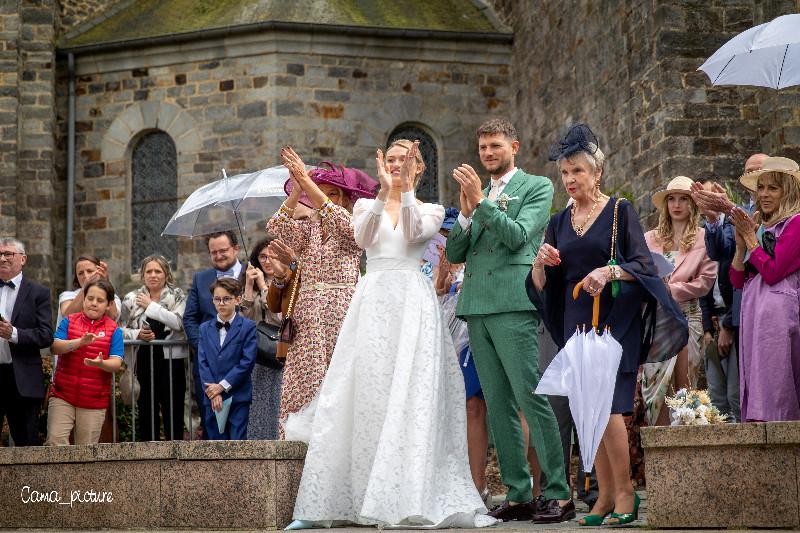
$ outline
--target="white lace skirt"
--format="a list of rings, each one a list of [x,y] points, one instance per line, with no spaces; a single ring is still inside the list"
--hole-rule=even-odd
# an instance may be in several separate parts
[[[388,270],[369,273],[359,282],[340,333],[332,361],[318,396],[307,411],[287,421],[287,439],[305,431],[309,445],[293,518],[317,522],[334,521],[388,527],[471,527],[476,514],[486,511],[472,480],[468,464],[464,386],[450,335],[443,320],[431,282],[416,270]],[[312,419],[310,432],[302,428],[303,415]]]

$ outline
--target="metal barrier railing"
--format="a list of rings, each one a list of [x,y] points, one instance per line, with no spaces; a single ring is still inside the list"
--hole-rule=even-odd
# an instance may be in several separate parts
[[[126,360],[135,361],[138,356],[137,351],[140,346],[160,346],[164,349],[165,357],[169,362],[169,407],[170,421],[169,428],[167,428],[167,420],[163,416],[165,434],[168,433],[170,440],[175,440],[174,430],[175,422],[173,404],[174,393],[173,388],[173,361],[185,359],[183,357],[175,359],[172,354],[177,347],[186,348],[188,364],[188,376],[190,381],[192,376],[192,359],[188,349],[188,342],[184,340],[155,340],[151,341],[135,340],[124,340]],[[155,425],[156,412],[155,405],[155,381],[154,350],[149,350],[149,361],[150,409],[151,435],[157,436]],[[137,402],[135,395],[135,389],[132,385],[130,402],[132,442],[136,442],[136,424]],[[116,410],[116,401],[112,401],[112,439],[114,443],[118,442],[118,434]],[[193,423],[192,401],[189,405],[188,428],[189,441],[194,439]],[[112,398],[116,399],[116,380],[112,378]],[[193,398],[193,388],[187,383],[186,389]],[[136,368],[136,376],[141,384],[141,379]],[[184,412],[180,412],[180,420],[184,419]],[[182,440],[183,435],[179,435],[177,440]],[[185,399],[180,403],[185,406]]]

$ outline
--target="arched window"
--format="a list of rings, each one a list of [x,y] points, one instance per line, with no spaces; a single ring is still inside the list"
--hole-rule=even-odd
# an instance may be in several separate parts
[[[177,257],[177,241],[175,237],[162,237],[161,233],[177,207],[177,154],[175,144],[169,135],[160,131],[154,131],[146,134],[139,138],[132,151],[132,188],[131,203],[132,223],[131,246],[131,266],[133,271],[137,272],[144,258],[152,254],[162,254],[174,265]]]
[[[420,180],[416,194],[419,199],[428,202],[439,203],[438,180],[438,152],[436,144],[432,137],[421,128],[413,124],[403,124],[399,126],[390,134],[387,146],[397,139],[420,140],[419,146],[426,168]]]

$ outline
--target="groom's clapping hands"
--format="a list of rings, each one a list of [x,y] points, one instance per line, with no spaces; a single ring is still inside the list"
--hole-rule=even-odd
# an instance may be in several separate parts
[[[470,217],[474,209],[477,205],[484,197],[480,178],[474,169],[469,164],[463,164],[453,170],[453,177],[459,184],[461,188],[460,198],[461,210],[465,217]]]

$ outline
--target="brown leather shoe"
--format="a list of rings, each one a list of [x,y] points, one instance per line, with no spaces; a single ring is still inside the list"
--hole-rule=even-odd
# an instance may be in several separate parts
[[[545,508],[543,511],[535,513],[532,521],[537,524],[552,523],[558,523],[573,519],[576,517],[575,507],[573,501],[571,500],[563,506],[559,505],[558,500],[548,500]]]
[[[534,503],[536,503],[532,500],[527,502],[511,506],[507,500],[487,513],[487,515],[504,522],[524,520],[523,521],[531,520],[535,514]]]

